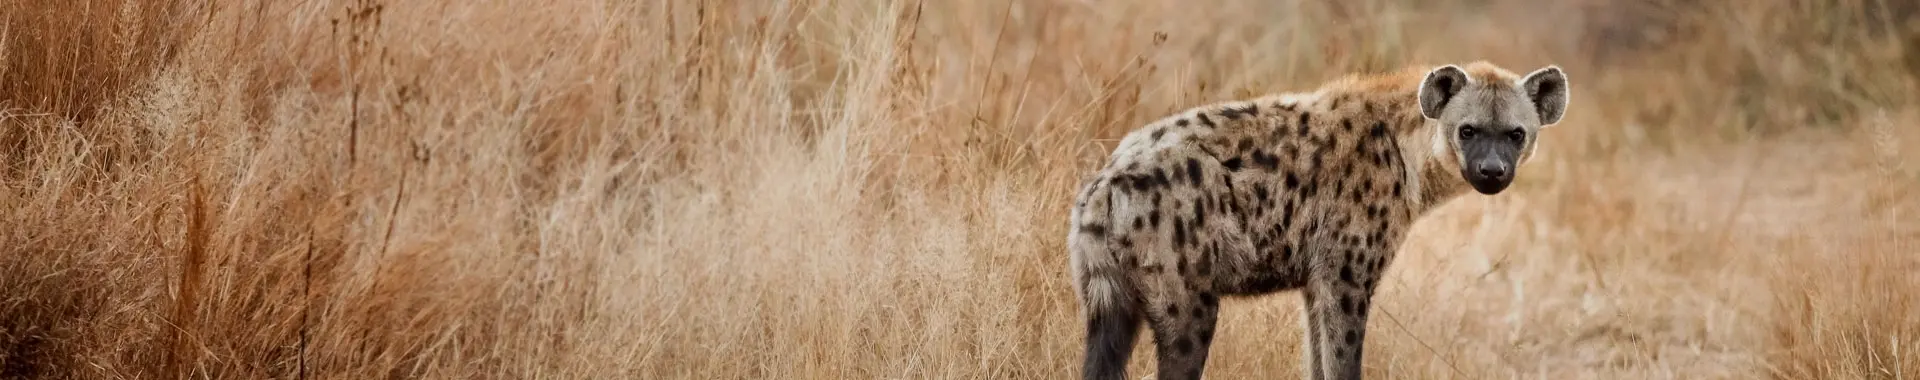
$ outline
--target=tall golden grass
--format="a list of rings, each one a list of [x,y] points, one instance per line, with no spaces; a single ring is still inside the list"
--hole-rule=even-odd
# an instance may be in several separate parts
[[[1743,2],[1625,1],[1221,1],[1198,5],[1167,1],[419,1],[233,2],[100,0],[0,0],[0,277],[0,378],[1075,378],[1081,330],[1065,269],[1066,203],[1076,184],[1128,129],[1167,112],[1211,101],[1303,88],[1349,72],[1380,71],[1415,62],[1492,61],[1518,70],[1551,63],[1567,68],[1575,92],[1567,121],[1547,131],[1541,155],[1502,196],[1463,198],[1422,222],[1383,286],[1364,367],[1371,378],[1920,378],[1920,188],[1919,25],[1913,3],[1871,0]],[[1228,301],[1208,377],[1298,376],[1296,299],[1284,296]],[[1138,354],[1132,373],[1149,374],[1152,354]]]

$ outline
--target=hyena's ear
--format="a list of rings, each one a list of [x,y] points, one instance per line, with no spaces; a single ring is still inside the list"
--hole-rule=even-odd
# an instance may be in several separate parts
[[[1568,84],[1567,79],[1561,69],[1556,66],[1550,65],[1527,75],[1522,81],[1522,89],[1534,105],[1542,126],[1552,125],[1558,123],[1564,115],[1568,102]]]
[[[1457,66],[1449,64],[1434,69],[1425,76],[1418,90],[1418,97],[1422,114],[1427,118],[1438,119],[1447,104],[1470,82],[1464,71]]]

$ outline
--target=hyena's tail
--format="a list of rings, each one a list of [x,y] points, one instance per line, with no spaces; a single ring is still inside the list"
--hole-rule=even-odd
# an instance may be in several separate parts
[[[1116,197],[1108,180],[1101,178],[1087,184],[1075,203],[1068,240],[1074,284],[1087,324],[1083,371],[1083,379],[1125,379],[1126,366],[1141,326],[1142,310],[1137,290],[1130,282],[1125,268],[1121,267],[1121,255],[1132,255],[1123,244],[1116,244],[1125,239],[1123,226],[1114,222],[1113,214]]]

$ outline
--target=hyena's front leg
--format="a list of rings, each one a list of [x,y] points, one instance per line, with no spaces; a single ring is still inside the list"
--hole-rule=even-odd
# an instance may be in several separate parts
[[[1333,379],[1361,379],[1362,356],[1371,296],[1370,287],[1364,286],[1356,279],[1352,268],[1341,269],[1336,263],[1333,272],[1338,274],[1329,278],[1313,278],[1304,291],[1304,306],[1308,321],[1309,377],[1316,380]]]

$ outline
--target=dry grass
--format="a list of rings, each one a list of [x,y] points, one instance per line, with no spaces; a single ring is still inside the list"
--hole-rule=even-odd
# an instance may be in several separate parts
[[[1875,1],[1684,2],[1680,1],[1216,2],[1201,7],[1176,2],[574,1],[249,2],[0,0],[0,263],[0,378],[1074,378],[1081,328],[1065,269],[1066,201],[1080,178],[1125,130],[1168,111],[1210,101],[1304,87],[1349,71],[1379,71],[1408,63],[1487,59],[1518,69],[1553,63],[1567,67],[1575,89],[1569,120],[1547,133],[1542,157],[1501,197],[1465,197],[1421,224],[1384,285],[1366,365],[1369,376],[1396,378],[1920,378],[1920,188],[1919,25],[1913,4]],[[1297,300],[1287,296],[1228,302],[1209,377],[1297,376]],[[1133,373],[1147,374],[1152,355],[1140,354]]]

